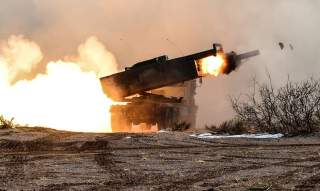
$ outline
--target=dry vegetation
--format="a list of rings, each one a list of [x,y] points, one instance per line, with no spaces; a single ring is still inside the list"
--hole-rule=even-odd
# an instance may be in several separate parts
[[[222,123],[218,126],[213,125],[204,127],[206,128],[206,129],[213,133],[222,134],[228,134],[233,135],[242,134],[250,132],[249,126],[242,121],[238,119],[234,119],[232,120],[228,120]]]
[[[189,129],[190,129],[191,125],[190,123],[184,122],[178,122],[176,123],[175,123],[172,129],[172,131],[178,131],[182,132],[180,131],[185,131]]]
[[[284,86],[278,89],[274,88],[271,82],[271,77],[269,84],[259,84],[254,79],[253,92],[246,95],[245,99],[231,98],[232,106],[236,113],[238,119],[249,126],[253,126],[259,131],[273,133],[282,133],[286,135],[292,136],[312,133],[319,130],[320,120],[320,82],[311,78],[307,80],[299,82],[292,82],[289,78]]]
[[[1,115],[0,116],[0,129],[11,129],[16,127],[15,123],[14,122],[14,118],[12,118],[9,120],[5,118]]]

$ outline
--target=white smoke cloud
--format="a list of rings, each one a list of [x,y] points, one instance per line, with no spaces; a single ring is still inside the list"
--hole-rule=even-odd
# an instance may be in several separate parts
[[[84,69],[91,71],[95,71],[97,75],[101,77],[106,76],[115,73],[118,71],[118,66],[116,62],[116,60],[112,53],[111,53],[105,49],[104,45],[100,42],[98,40],[96,37],[91,37],[87,39],[85,43],[79,46],[78,51],[79,55],[78,62]]]
[[[14,36],[14,35],[9,37],[9,39],[1,44],[0,45],[0,60],[2,67],[4,67],[7,69],[3,69],[4,74],[8,80],[8,82],[12,82],[17,76],[21,72],[29,73],[43,58],[41,50],[37,44],[26,39],[22,36]]]

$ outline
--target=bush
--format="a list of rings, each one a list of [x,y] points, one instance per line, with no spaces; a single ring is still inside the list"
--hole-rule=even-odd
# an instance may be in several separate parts
[[[5,119],[1,114],[0,119],[0,129],[8,129],[15,128],[16,126],[14,123],[14,118],[12,118],[9,120]]]
[[[206,129],[212,132],[219,134],[226,134],[235,135],[247,133],[249,132],[249,129],[247,125],[242,121],[237,119],[232,119],[234,120],[229,120],[222,123],[218,127],[214,125],[210,126],[206,126]]]
[[[240,120],[251,125],[252,125],[262,132],[277,133],[282,133],[288,135],[295,135],[308,134],[318,130],[320,122],[320,83],[312,78],[301,82],[293,82],[288,79],[285,85],[277,90],[274,89],[270,79],[269,84],[258,84],[255,80],[253,87],[254,91],[246,96],[246,100],[242,101],[238,98],[231,98],[232,106]]]
[[[172,129],[172,131],[185,131],[189,129],[190,129],[191,125],[190,123],[184,122],[179,122],[175,123]]]

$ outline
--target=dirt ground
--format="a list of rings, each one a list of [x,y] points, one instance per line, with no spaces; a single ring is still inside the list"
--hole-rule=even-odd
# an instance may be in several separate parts
[[[41,128],[21,128],[8,130],[0,130],[0,190],[116,190],[198,190],[202,191],[209,190],[250,190],[254,191],[269,190],[320,190],[320,136],[301,137],[297,138],[283,138],[279,140],[220,139],[216,140],[202,140],[188,136],[192,133],[167,132],[148,134],[92,134],[64,132]]]

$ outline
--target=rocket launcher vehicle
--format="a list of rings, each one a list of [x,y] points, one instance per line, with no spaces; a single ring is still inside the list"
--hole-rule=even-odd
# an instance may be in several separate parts
[[[181,124],[184,124],[192,128],[196,127],[196,115],[198,107],[195,102],[196,87],[197,87],[196,79],[209,76],[217,76],[220,74],[228,74],[237,69],[241,64],[243,60],[260,54],[258,50],[253,51],[242,54],[237,54],[234,52],[224,53],[222,46],[219,44],[214,44],[212,49],[186,56],[169,60],[167,56],[162,56],[141,62],[127,68],[123,71],[100,79],[103,90],[108,97],[114,101],[123,102],[125,103],[112,105],[110,109],[111,115],[112,132],[145,132],[152,131],[155,126],[157,130],[166,129],[173,129]],[[140,130],[136,131],[137,125]]]
[[[205,51],[186,56],[169,60],[167,56],[162,56],[141,62],[137,63],[131,67],[124,69],[126,70],[109,76],[103,77],[100,80],[103,90],[107,96],[116,101],[122,101],[127,97],[137,94],[141,94],[147,91],[183,82],[212,75],[224,74],[228,74],[237,69],[241,64],[243,60],[259,55],[259,51],[256,50],[242,54],[238,54],[234,52],[224,53],[222,46],[219,44],[213,44],[213,48]]]

